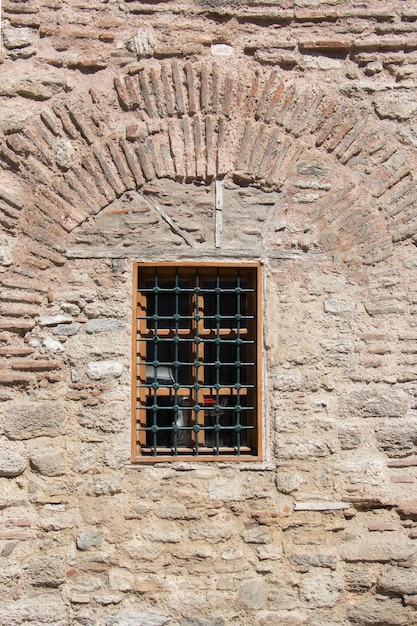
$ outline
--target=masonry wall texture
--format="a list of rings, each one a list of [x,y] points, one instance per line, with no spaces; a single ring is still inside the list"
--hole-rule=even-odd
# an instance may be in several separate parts
[[[257,0],[183,0],[2,0],[0,66],[0,626],[226,626],[411,626],[417,623],[417,117],[417,7],[413,1]],[[264,459],[261,463],[167,463],[151,466],[130,464],[132,264],[139,260],[261,261],[263,265]]]

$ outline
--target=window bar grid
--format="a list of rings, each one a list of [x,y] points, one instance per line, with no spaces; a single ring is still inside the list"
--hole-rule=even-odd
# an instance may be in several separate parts
[[[179,291],[180,291],[178,279],[178,268],[176,268],[175,275],[175,284],[174,293],[175,297],[174,330],[174,336],[175,340],[174,345],[174,361],[173,365],[174,371],[174,413],[173,436],[174,455],[178,456],[178,446],[179,440],[184,439],[184,432],[179,430],[179,420],[180,416],[183,416],[182,410],[179,406],[178,389],[177,385],[179,377],[179,344],[178,340],[179,328]]]
[[[241,321],[240,317],[241,307],[241,287],[240,272],[238,272],[236,284],[236,295],[237,299],[236,308],[237,335],[236,348],[236,390],[237,394],[235,410],[236,412],[236,424],[237,446],[237,453],[240,457],[241,441],[241,416],[240,412],[241,404],[240,394],[241,368],[241,346],[240,339]]]
[[[199,419],[200,397],[200,382],[201,360],[201,351],[204,346],[200,337],[199,327],[201,303],[200,282],[199,270],[197,269],[195,274],[194,293],[194,328],[195,346],[194,350],[195,354],[195,361],[194,365],[195,369],[195,374],[194,379],[196,383],[195,387],[194,402],[194,423],[193,430],[195,434],[195,453],[197,457],[199,454],[199,438],[200,430]]]
[[[157,456],[157,442],[158,426],[157,421],[158,403],[157,388],[158,384],[157,367],[153,367],[153,371],[152,400],[153,401],[152,408],[152,425],[151,429],[152,435],[153,456]],[[158,275],[158,271],[155,269],[154,286],[154,324],[152,324],[154,335],[152,354],[153,360],[156,364],[158,361],[158,324],[159,302]]]
[[[257,286],[242,284],[240,269],[236,268],[232,283],[227,270],[224,275],[222,267],[200,272],[198,267],[185,273],[178,267],[162,268],[162,274],[155,268],[144,272],[137,286],[146,303],[144,311],[138,306],[136,318],[142,329],[138,344],[144,346],[136,352],[136,363],[147,375],[141,374],[134,387],[148,389],[140,397],[150,399],[135,410],[148,411],[148,422],[138,428],[144,435],[148,432],[147,454],[157,458],[165,447],[171,447],[171,455],[177,457],[185,452],[184,448],[194,448],[193,454],[200,457],[210,438],[213,442],[212,455],[218,457],[233,446],[237,457],[245,453],[247,444],[244,433],[258,428],[251,421],[256,402],[249,401],[257,382],[252,380],[255,365],[256,329]],[[207,403],[204,396],[210,388],[214,394],[214,424],[206,418]],[[164,375],[165,368],[172,368],[171,378],[161,380]],[[207,295],[212,298],[211,315],[205,299]],[[246,409],[250,412],[250,424],[244,419]],[[190,295],[188,316],[185,293]],[[212,284],[199,288],[203,279]],[[189,281],[190,289],[184,286],[184,275]],[[205,358],[210,354],[216,355],[210,362]],[[242,379],[246,366],[248,379]],[[246,305],[241,294],[248,294]],[[250,278],[252,282],[256,272],[251,271]],[[167,420],[168,407],[172,418]],[[169,298],[173,298],[168,309]],[[189,319],[190,325],[184,323]]]
[[[215,453],[217,457],[219,455],[220,439],[220,398],[219,394],[220,388],[220,340],[220,322],[221,318],[220,311],[220,284],[219,269],[217,269],[216,276],[216,290],[215,288],[216,298],[215,316],[216,324],[216,341],[215,372],[215,388],[216,392],[215,415],[215,424],[214,428],[215,432]]]

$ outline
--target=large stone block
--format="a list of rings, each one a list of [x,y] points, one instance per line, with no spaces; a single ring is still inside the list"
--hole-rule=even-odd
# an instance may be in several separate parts
[[[28,578],[31,584],[38,587],[50,587],[55,588],[60,586],[66,581],[66,565],[65,558],[60,555],[44,555],[31,559],[27,571]]]
[[[49,625],[54,626],[68,626],[69,620],[67,609],[59,594],[51,593],[46,593],[36,596],[28,597],[11,602],[0,606],[0,613],[3,624],[10,626],[24,626],[28,625],[39,626]]]
[[[31,403],[26,402],[17,404],[5,412],[4,427],[4,432],[8,438],[18,440],[24,440],[43,436],[56,437],[64,431],[65,414],[62,403],[54,402],[39,401],[41,402]]]
[[[417,594],[417,567],[408,568],[404,568],[387,565],[385,566],[380,575],[377,582],[378,588],[388,595],[390,594],[407,595],[413,595]]]
[[[238,591],[235,601],[235,606],[240,609],[258,610],[263,608],[267,600],[267,591],[264,582],[259,580],[252,580],[243,584]]]
[[[14,477],[23,473],[27,465],[27,458],[21,446],[14,443],[8,442],[3,439],[0,442],[0,477]]]
[[[385,422],[375,430],[375,435],[380,448],[390,456],[403,456],[414,452],[417,447],[417,424],[415,420],[402,420],[394,423],[390,422]]]
[[[169,617],[159,614],[142,611],[129,610],[119,612],[111,617],[105,622],[105,626],[163,626],[171,621]]]
[[[413,558],[417,553],[417,545],[411,541],[391,533],[389,537],[372,534],[364,535],[361,539],[357,539],[351,542],[346,542],[341,548],[341,555],[344,560],[350,562],[377,562],[386,563],[392,561],[407,561]]]
[[[342,417],[372,417],[376,418],[403,417],[407,412],[410,402],[408,394],[401,390],[396,388],[380,385],[369,385],[365,387],[355,388],[343,395],[340,401],[340,413]]]
[[[347,617],[350,622],[359,626],[410,626],[414,623],[413,614],[410,609],[405,608],[402,604],[400,600],[390,599],[386,599],[383,601],[379,601],[373,598],[368,598],[347,608]]]

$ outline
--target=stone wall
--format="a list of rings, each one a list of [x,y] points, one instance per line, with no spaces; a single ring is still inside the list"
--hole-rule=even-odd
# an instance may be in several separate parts
[[[417,383],[416,276],[417,10],[412,2],[315,0],[230,2],[220,0],[145,2],[134,0],[3,0],[0,80],[0,625],[170,626],[411,626],[417,623]],[[261,463],[168,463],[151,465],[130,464],[132,263],[153,260],[260,260],[264,267],[263,301],[264,459]]]

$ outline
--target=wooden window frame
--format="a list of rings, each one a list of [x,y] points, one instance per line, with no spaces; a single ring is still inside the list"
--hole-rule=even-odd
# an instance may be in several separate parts
[[[262,421],[261,417],[262,397],[262,349],[261,306],[262,266],[258,263],[248,263],[147,262],[134,264],[133,269],[132,382],[132,463],[150,463],[180,461],[262,461]],[[169,319],[153,314],[151,308],[158,313],[158,304],[151,305],[154,295],[146,296],[154,287],[146,288],[147,284],[154,285],[171,283],[175,275],[177,293],[189,293],[188,316],[177,313],[179,297],[174,296],[177,315],[171,319],[176,329],[158,328],[159,320]],[[149,361],[147,343],[151,344],[154,360],[158,349],[154,347],[156,341],[171,345],[175,338],[176,344],[184,342],[192,358],[187,364],[190,374],[189,385],[185,387],[179,379],[178,352],[176,348],[176,360],[162,366],[166,378],[171,376],[172,367],[176,367],[174,380],[160,384],[158,360]],[[221,295],[216,295],[216,314],[208,318],[208,288],[197,289],[198,280],[207,285],[216,278],[218,287],[234,281],[239,286],[229,289],[238,303],[246,303],[248,315],[220,315],[222,305],[228,307]],[[246,344],[246,363],[235,362],[236,383],[224,383],[219,379],[221,368],[226,371],[231,364],[220,360],[219,352],[226,343],[232,344],[238,355],[241,350],[235,345]],[[169,396],[169,411],[176,410],[172,428],[160,428],[158,413],[163,398]],[[155,443],[163,430],[173,438],[173,444],[159,445]],[[208,383],[204,365],[215,370],[216,384]],[[208,353],[216,342],[222,345],[216,350],[216,361],[208,363]],[[177,428],[179,413],[187,415],[187,428]],[[229,426],[221,426],[220,414],[236,418]],[[225,321],[245,318],[245,322],[236,321],[238,328],[225,326]],[[219,444],[220,438],[229,436],[230,446]],[[216,328],[205,325],[207,319],[216,319]],[[180,281],[189,281],[190,288],[178,287]],[[188,437],[188,443],[179,443],[180,434]],[[207,416],[214,415],[212,426],[207,426]],[[241,374],[248,377],[248,383],[240,384]],[[225,401],[233,406],[219,410]],[[178,328],[187,319],[190,327]],[[158,434],[150,433],[152,423]],[[243,285],[249,285],[244,290],[239,287],[241,279]]]

